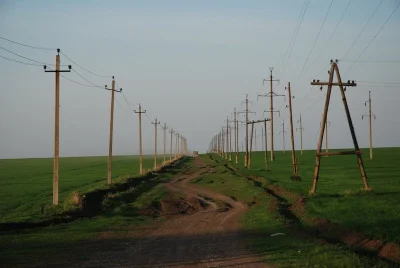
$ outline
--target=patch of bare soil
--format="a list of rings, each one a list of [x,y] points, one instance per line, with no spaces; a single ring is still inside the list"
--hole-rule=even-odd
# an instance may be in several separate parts
[[[198,186],[189,182],[199,177],[203,172],[211,170],[197,156],[193,160],[195,167],[176,177],[176,178],[164,186],[171,192],[171,197],[165,199],[149,208],[153,213],[164,215],[165,221],[152,228],[142,231],[132,237],[127,236],[121,248],[111,248],[106,246],[96,254],[86,261],[80,263],[75,267],[256,267],[268,267],[261,256],[251,253],[246,246],[246,237],[239,223],[239,218],[248,210],[247,206],[229,197]],[[107,243],[106,240],[98,243]],[[176,196],[184,196],[177,199]]]

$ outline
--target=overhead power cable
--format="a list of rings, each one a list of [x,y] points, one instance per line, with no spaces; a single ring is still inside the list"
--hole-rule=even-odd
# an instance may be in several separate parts
[[[64,53],[61,50],[60,52],[61,54],[77,66],[83,70],[93,75],[101,77],[113,77],[110,75],[101,75],[93,72],[89,70],[88,70],[77,63],[70,58]]]
[[[43,66],[42,64],[32,63],[24,62],[17,60],[5,57],[0,55],[0,58],[6,59],[6,60],[18,63],[25,65],[38,66]]]
[[[305,13],[307,9],[308,3],[310,1],[306,0],[305,0],[299,17],[299,20],[293,33],[292,38],[290,42],[286,53],[283,61],[283,67],[279,74],[279,76],[282,76],[286,67],[288,61],[289,61],[292,49],[293,49],[295,42],[297,38],[298,33],[304,18]]]
[[[16,53],[1,46],[0,45],[0,49],[4,50],[12,54],[25,59],[30,61],[44,65],[48,65],[55,66],[55,64],[46,63],[32,59],[21,55]],[[67,65],[59,65],[62,66],[69,66]]]
[[[352,49],[354,45],[362,34],[368,25],[381,5],[383,1],[384,0],[381,0],[379,4],[375,9],[371,16],[370,16],[368,20],[364,26],[361,31],[357,36],[346,52],[342,58],[346,58],[346,57],[351,49]]]
[[[99,86],[93,85],[89,85],[81,83],[70,78],[61,74],[59,75],[64,78],[65,78],[65,79],[70,81],[76,84],[87,87],[93,87],[91,88],[97,87]],[[46,67],[50,70],[54,71],[56,69],[49,68],[51,67]]]
[[[338,28],[338,27],[343,19],[350,5],[353,0],[349,0],[349,1],[339,20],[336,25],[334,29],[330,35],[328,39],[313,62],[312,63],[307,69],[305,72],[306,75],[312,67],[317,61],[321,55],[322,53],[330,42],[330,41]]]
[[[352,68],[354,64],[358,61],[363,54],[369,47],[372,42],[373,42],[383,29],[386,25],[387,23],[396,11],[400,4],[400,0],[399,2],[388,18],[386,20],[383,25],[382,25],[378,31],[363,50],[357,58],[350,66],[346,71],[347,72]]]
[[[41,47],[29,45],[17,42],[0,36],[0,39],[22,46],[34,49],[43,50],[56,50],[56,48],[53,48]]]
[[[296,81],[298,81],[300,77],[303,72],[306,65],[307,64],[310,57],[315,47],[317,41],[325,23],[332,6],[334,0],[331,0],[331,2],[328,9],[326,13],[323,21],[318,32],[312,47],[307,57],[305,62],[304,63],[300,73]]]
[[[84,77],[79,73],[75,70],[73,69],[71,70],[74,72],[83,79],[94,87],[100,88],[104,88],[93,83]]]

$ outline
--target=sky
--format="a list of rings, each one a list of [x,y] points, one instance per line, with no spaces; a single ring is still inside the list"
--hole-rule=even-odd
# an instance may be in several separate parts
[[[346,95],[360,147],[369,147],[368,119],[361,116],[369,111],[365,104],[371,90],[372,110],[376,117],[373,121],[373,143],[375,147],[392,147],[400,145],[400,121],[398,117],[400,51],[398,47],[400,40],[400,15],[399,0],[351,0],[343,19],[340,19],[350,0],[299,0],[267,1],[212,0],[194,1],[175,0],[117,1],[100,1],[0,0],[0,36],[26,45],[53,48],[49,50],[32,49],[0,39],[0,56],[32,63],[28,60],[9,53],[6,49],[25,57],[54,65],[57,48],[80,66],[76,66],[61,53],[61,64],[71,64],[74,71],[63,75],[84,85],[98,85],[99,87],[82,86],[61,77],[60,88],[60,156],[88,156],[108,154],[110,106],[110,91],[104,90],[104,85],[111,86],[111,76],[115,76],[116,84],[123,89],[124,94],[116,93],[114,125],[114,155],[139,154],[138,115],[133,112],[141,104],[146,111],[142,119],[144,154],[151,154],[154,150],[154,126],[150,122],[156,118],[187,138],[190,150],[207,151],[210,141],[233,116],[234,107],[241,112],[247,93],[250,102],[251,120],[265,118],[264,110],[269,109],[269,99],[256,96],[270,92],[269,83],[263,84],[263,79],[269,77],[269,68],[273,66],[274,92],[283,95],[288,82],[292,84],[294,126],[299,128],[297,121],[302,113],[304,149],[315,149],[323,108],[326,88],[310,87],[312,79],[327,81],[331,59],[339,59],[339,67],[343,81],[355,80],[359,85],[347,89]],[[21,158],[52,157],[54,142],[54,73],[45,73],[42,66],[28,66],[0,58],[1,85],[0,96],[0,158]],[[334,88],[328,114],[329,148],[351,148],[352,140],[338,88]],[[286,149],[289,149],[289,114],[286,108],[288,97],[275,97],[273,109],[280,110],[274,116],[275,150],[283,150],[282,130],[286,131]],[[291,42],[305,3],[306,9],[295,39]],[[257,126],[258,142],[257,147],[261,151],[261,126]],[[158,151],[162,153],[163,139],[159,128]],[[244,124],[239,129],[240,145],[244,138]],[[295,144],[298,149],[300,142],[299,131],[295,131]],[[97,73],[109,77],[98,77],[78,67]],[[239,119],[244,120],[243,114],[239,114]]]

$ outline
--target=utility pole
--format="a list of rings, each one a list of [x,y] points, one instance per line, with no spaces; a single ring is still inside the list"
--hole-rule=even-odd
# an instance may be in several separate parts
[[[248,94],[246,94],[246,96],[245,103],[246,107],[244,112],[238,112],[241,113],[245,113],[245,117],[246,131],[245,135],[246,145],[246,150],[244,160],[244,166],[247,167],[249,154],[249,147],[248,142],[249,144],[248,133],[248,114],[251,113],[256,113],[254,112],[250,112],[248,108]]]
[[[235,133],[235,162],[237,165],[238,161],[238,150],[239,152],[238,143],[238,126],[237,115],[236,108],[234,108],[234,117]]]
[[[264,150],[265,166],[267,170],[268,168],[268,164],[267,147],[267,120],[265,120],[264,123],[264,139],[263,137],[264,145]]]
[[[144,174],[143,173],[143,167],[142,150],[142,129],[141,118],[143,113],[146,113],[146,110],[142,111],[141,105],[139,103],[139,109],[138,111],[134,110],[134,112],[138,114],[139,120],[139,155],[140,175]]]
[[[150,122],[153,124],[154,124],[155,129],[155,133],[154,150],[154,169],[158,168],[157,167],[157,127],[160,123],[161,122],[157,122],[157,118],[155,118],[155,122]]]
[[[115,83],[114,76],[112,76],[112,87],[110,90],[105,84],[105,89],[111,91],[111,96],[110,115],[110,124],[109,143],[109,151],[108,162],[108,166],[107,183],[111,185],[112,173],[112,159],[113,139],[113,130],[114,110],[114,98],[115,92],[121,92],[122,88],[118,91],[119,90],[115,90]]]
[[[254,129],[255,127],[254,132],[254,152],[257,152],[257,132],[255,126]]]
[[[291,137],[292,155],[292,159],[293,173],[296,177],[298,174],[298,170],[297,159],[295,153],[294,137],[293,126],[292,107],[292,98],[291,91],[290,82],[288,82],[288,88],[287,86],[289,101],[289,108],[288,106],[290,113],[290,125]],[[294,99],[294,96],[293,97]]]
[[[345,94],[345,87],[353,87],[357,85],[354,81],[347,80],[347,82],[343,83],[340,76],[339,69],[337,65],[337,60],[335,61],[331,60],[331,67],[329,73],[329,82],[321,82],[318,80],[313,80],[310,85],[317,85],[321,86],[321,91],[323,86],[328,86],[322,120],[321,124],[321,128],[318,141],[318,145],[316,155],[316,162],[313,179],[313,184],[310,193],[313,194],[316,192],[316,188],[319,178],[319,173],[321,156],[326,155],[347,155],[354,154],[356,155],[358,164],[364,185],[364,190],[370,190],[368,183],[366,174],[362,159],[361,152],[359,148],[350,113]],[[323,139],[324,131],[326,126],[327,116],[329,105],[332,88],[332,86],[339,86],[342,99],[346,115],[354,146],[354,151],[329,152],[322,153],[321,150]],[[337,82],[333,82],[334,73],[336,72]]]
[[[263,121],[265,128],[266,126],[266,122],[271,120],[269,119],[263,119],[261,120],[255,120],[247,122],[247,124],[251,124],[252,125],[251,129],[250,150],[248,161],[248,166],[246,167],[250,168],[251,160],[252,145],[254,129],[254,124],[258,123],[262,123]],[[265,151],[265,155],[266,157],[266,153]],[[266,140],[265,141],[266,143]]]
[[[228,161],[229,147],[229,132],[228,134],[229,130],[229,119],[227,116],[226,123],[226,153],[225,157]]]
[[[331,122],[330,121],[326,121],[325,124],[325,128],[326,130],[325,135],[326,149],[326,153],[328,153],[328,124],[329,126]],[[326,157],[328,156],[327,154]]]
[[[166,159],[166,132],[167,128],[166,123],[164,123],[163,132],[163,154],[164,158],[163,162],[165,165]]]
[[[303,137],[302,132],[303,134],[304,128],[302,126],[302,118],[300,113],[300,120],[296,121],[299,122],[300,125],[299,128],[296,128],[296,132],[298,130],[300,130],[300,136],[301,152],[301,156],[303,153]]]
[[[282,133],[283,141],[283,152],[286,153],[285,148],[285,134],[286,132],[284,128],[284,120],[281,121],[283,121],[282,124],[282,131],[279,132]]]
[[[171,134],[170,139],[170,161],[172,161],[172,153],[173,149],[172,151],[173,145],[173,134],[175,133],[173,129],[171,127],[170,134]]]
[[[60,70],[60,49],[57,49],[56,62],[56,70],[48,70],[45,64],[44,67],[45,72],[55,72],[55,120],[54,143],[54,148],[53,171],[53,205],[59,205],[59,111],[60,85],[59,80],[60,82],[60,72],[70,72],[71,68],[71,65],[68,65],[68,70]]]
[[[181,134],[177,133],[175,134],[176,136],[176,146],[175,159],[179,158],[178,157],[179,151],[179,135]]]
[[[252,144],[253,139],[254,123],[256,122],[252,121],[250,122],[248,122],[252,124],[251,129],[250,147],[249,151],[250,150],[248,158],[247,168],[250,169],[251,165],[251,160]]]
[[[370,146],[370,160],[374,159],[373,158],[372,143],[372,115],[376,120],[376,116],[373,114],[372,113],[372,108],[371,95],[371,91],[369,91],[369,100],[367,101],[365,101],[365,107],[368,102],[369,104],[369,113],[366,115],[362,115],[362,119],[365,117],[363,116],[368,116],[369,118],[369,130],[370,136],[369,134]]]
[[[270,67],[270,75],[269,79],[263,79],[263,85],[265,81],[269,81],[270,83],[270,92],[266,94],[260,95],[257,96],[259,97],[261,96],[266,97],[270,96],[270,106],[269,110],[270,114],[270,125],[271,133],[270,137],[271,143],[270,149],[271,153],[271,161],[274,161],[274,120],[273,113],[279,111],[275,111],[273,107],[273,97],[281,96],[285,96],[283,95],[279,95],[273,92],[273,82],[275,81],[279,81],[278,79],[274,79],[272,75],[273,67]]]

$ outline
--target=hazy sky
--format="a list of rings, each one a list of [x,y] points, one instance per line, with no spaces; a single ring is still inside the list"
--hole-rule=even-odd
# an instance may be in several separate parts
[[[347,97],[360,146],[368,147],[368,119],[361,120],[361,115],[369,111],[364,105],[371,89],[373,110],[377,118],[373,123],[374,146],[400,146],[398,110],[400,80],[399,76],[400,58],[400,7],[396,11],[376,38],[370,43],[397,5],[400,0],[384,0],[358,39],[354,42],[381,0],[353,0],[329,43],[325,46],[350,0],[334,0],[324,25],[312,51],[313,45],[332,0],[309,0],[302,23],[287,63],[283,63],[303,6],[304,0],[268,1],[211,0],[193,1],[82,1],[78,0],[60,1],[0,0],[0,36],[29,45],[58,48],[78,64],[95,73],[113,75],[127,97],[135,106],[129,107],[121,94],[116,94],[114,145],[114,154],[138,154],[138,116],[132,112],[140,101],[148,115],[143,117],[144,153],[152,153],[154,127],[148,122],[156,117],[186,136],[191,150],[206,151],[213,135],[217,133],[236,107],[238,111],[244,108],[241,103],[247,92],[252,103],[250,110],[258,112],[250,118],[258,119],[263,117],[263,111],[269,108],[269,99],[263,98],[257,99],[257,94],[269,92],[269,84],[262,86],[262,80],[269,76],[269,67],[274,67],[274,76],[281,81],[273,85],[278,94],[285,94],[284,87],[291,82],[295,123],[302,112],[304,131],[304,148],[315,148],[324,101],[325,88],[321,91],[316,87],[310,88],[311,79],[327,80],[330,59],[355,61],[367,46],[358,63],[340,61],[339,66],[343,80],[359,80],[359,86],[347,89]],[[54,118],[54,74],[44,73],[42,66],[26,66],[0,58],[0,158],[51,157],[53,152]],[[108,145],[110,92],[102,89],[80,86],[61,77],[60,140],[60,156],[107,155]],[[352,143],[339,91],[334,88],[329,113],[329,142],[331,148],[351,147]],[[29,58],[48,63],[54,63],[56,51],[37,50],[16,45],[0,39],[0,46]],[[281,110],[280,118],[277,113],[275,119],[276,150],[282,149],[281,122],[285,119],[285,130],[289,132],[288,111],[284,107],[284,98],[275,98],[276,108]],[[74,69],[97,86],[111,85],[111,79],[94,76],[82,70],[61,55],[61,64],[72,64]],[[82,83],[89,84],[72,71],[63,75]],[[0,56],[26,61],[0,48]],[[299,132],[295,132],[297,148],[299,146]],[[242,125],[239,136],[242,141],[244,128]],[[288,134],[285,147],[290,147]],[[158,142],[161,150],[162,142],[161,136]],[[344,56],[353,43],[352,49]]]

